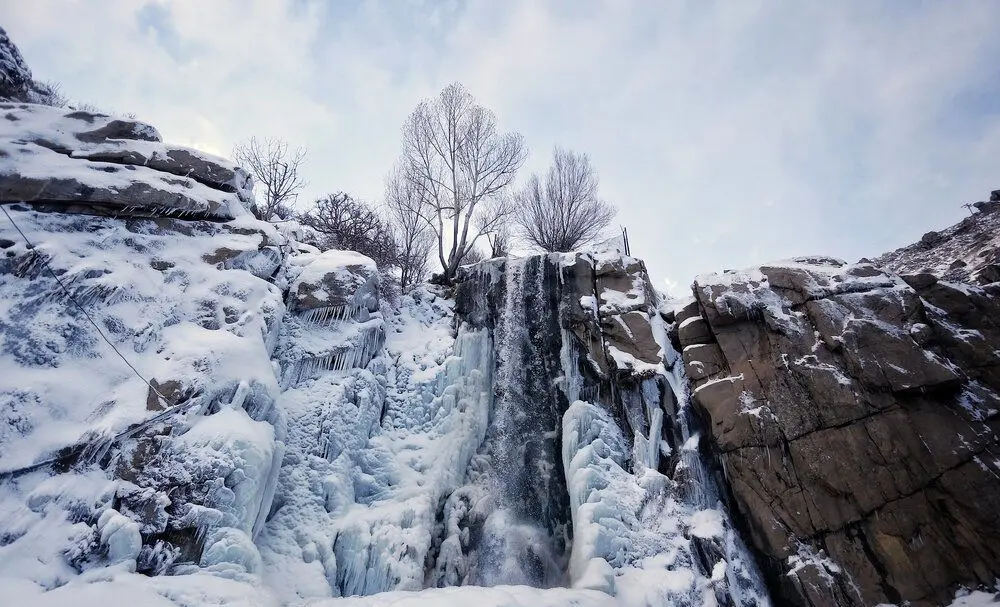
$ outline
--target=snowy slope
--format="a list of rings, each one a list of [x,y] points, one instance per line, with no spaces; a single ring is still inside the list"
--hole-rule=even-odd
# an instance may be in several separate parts
[[[977,211],[956,224],[940,231],[927,232],[918,242],[884,254],[875,259],[876,265],[900,274],[912,274],[927,272],[945,280],[983,284],[1000,281],[1000,190],[993,192],[990,201],[979,202]]]
[[[33,244],[30,250],[9,222],[0,231],[6,249],[0,272],[0,411],[4,422],[0,440],[0,536],[0,577],[16,576],[44,588],[54,588],[91,569],[118,562],[128,563],[127,568],[156,572],[193,556],[194,545],[204,545],[206,553],[249,540],[259,514],[267,510],[265,481],[276,464],[276,441],[283,431],[273,406],[279,387],[269,355],[283,310],[280,290],[268,280],[276,267],[278,233],[252,220],[227,224],[147,219],[122,220],[89,216],[52,214],[8,207],[9,214]]]

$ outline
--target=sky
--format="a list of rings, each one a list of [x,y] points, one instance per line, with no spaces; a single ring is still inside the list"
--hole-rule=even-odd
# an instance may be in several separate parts
[[[500,129],[521,132],[531,153],[520,178],[545,169],[556,144],[589,155],[601,178],[601,195],[619,208],[618,222],[628,228],[633,254],[644,259],[657,286],[682,295],[696,275],[801,255],[824,254],[855,261],[913,242],[928,230],[945,228],[967,213],[961,204],[985,199],[1000,183],[1000,2],[985,0],[821,0],[727,1],[689,0],[351,0],[163,0],[0,0],[0,20],[40,81],[58,81],[67,96],[114,112],[129,112],[157,127],[167,141],[229,156],[233,144],[252,136],[275,136],[307,149],[305,202],[339,189],[373,202],[381,201],[384,178],[400,152],[400,126],[416,105],[456,80],[496,114]]]

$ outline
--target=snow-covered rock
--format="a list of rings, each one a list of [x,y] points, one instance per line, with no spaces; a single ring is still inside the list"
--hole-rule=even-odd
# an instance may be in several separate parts
[[[251,556],[236,557],[236,547],[250,545],[270,509],[283,449],[284,418],[275,405],[280,390],[272,358],[285,309],[282,297],[287,242],[272,226],[255,220],[241,208],[245,174],[224,160],[163,144],[156,130],[144,124],[91,113],[20,103],[4,105],[0,124],[0,308],[0,554],[0,577],[14,577],[46,590],[111,565],[148,574],[182,570],[199,562],[207,545],[212,551],[205,562],[235,561],[244,573],[258,571]]]
[[[29,202],[66,212],[94,212],[130,216],[180,216],[227,221],[245,213],[244,203],[250,202],[252,183],[247,173],[226,160],[192,149],[166,145],[154,127],[134,120],[117,118],[101,114],[26,103],[0,103],[0,202]]]
[[[24,60],[18,48],[12,42],[4,29],[0,26],[0,100],[11,99],[19,100],[26,97],[33,81],[31,70]]]

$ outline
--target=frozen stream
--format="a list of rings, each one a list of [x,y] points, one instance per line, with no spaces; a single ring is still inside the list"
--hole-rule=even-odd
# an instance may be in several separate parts
[[[736,605],[763,604],[759,583],[750,571],[714,491],[679,493],[672,479],[657,470],[659,455],[664,414],[657,399],[630,414],[639,434],[623,428],[609,403],[575,401],[585,380],[578,376],[578,348],[565,346],[570,336],[561,324],[562,271],[559,258],[535,257],[484,266],[477,277],[471,305],[456,322],[455,302],[424,288],[402,298],[397,311],[352,316],[343,314],[315,315],[285,325],[284,352],[309,351],[315,360],[325,360],[316,335],[332,343],[356,340],[365,350],[380,342],[370,331],[384,331],[384,348],[362,356],[341,349],[335,365],[306,367],[285,360],[295,371],[278,401],[287,425],[285,452],[273,505],[256,542],[261,554],[263,581],[286,604],[301,604],[314,599],[380,604],[348,598],[441,587],[440,600],[461,600],[455,586],[486,600],[488,588],[514,588],[512,605],[579,600],[583,605],[618,601],[623,605],[698,604],[732,596]],[[694,450],[679,457],[680,467],[700,466]],[[684,408],[683,378],[670,377]],[[635,393],[639,400],[659,393],[646,387]],[[698,482],[711,483],[708,473],[697,467]],[[682,439],[695,446],[685,427]],[[366,364],[342,365],[344,359]]]

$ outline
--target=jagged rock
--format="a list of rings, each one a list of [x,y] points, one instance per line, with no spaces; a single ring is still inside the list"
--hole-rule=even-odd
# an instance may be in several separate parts
[[[931,273],[921,273],[917,274],[902,275],[901,278],[910,286],[914,289],[919,291],[935,284],[939,279]]]
[[[890,271],[903,275],[930,273],[941,279],[953,281],[984,283],[976,278],[988,265],[1000,263],[1000,201],[994,200],[995,190],[989,202],[977,202],[973,206],[980,211],[963,219],[956,224],[944,230],[928,233],[918,242],[881,255],[875,260],[875,264]]]
[[[998,282],[1000,282],[1000,264],[993,263],[984,266],[977,272],[975,279],[979,284],[983,285]]]
[[[926,233],[921,237],[920,242],[923,245],[929,248],[943,241],[945,237],[940,233],[935,231],[931,231]]]
[[[801,258],[748,271],[698,277],[693,290],[710,334],[678,331],[695,403],[707,419],[737,507],[746,518],[752,540],[764,556],[773,581],[787,601],[803,605],[900,603],[939,604],[948,602],[958,585],[991,584],[1000,569],[1000,534],[987,503],[1000,504],[999,464],[984,455],[996,448],[1000,401],[998,301],[984,291],[949,285],[927,275],[908,276],[906,282],[866,264],[851,266],[814,258]]]

